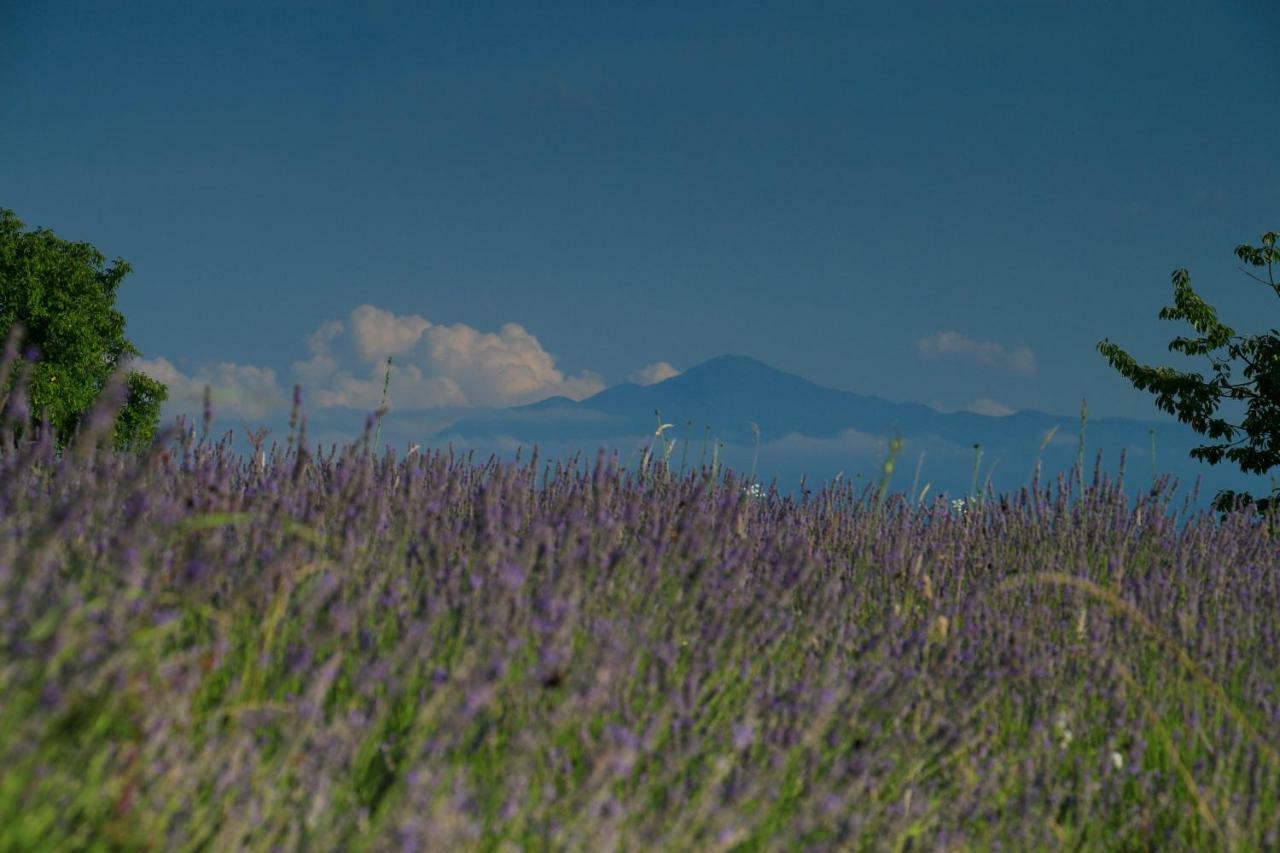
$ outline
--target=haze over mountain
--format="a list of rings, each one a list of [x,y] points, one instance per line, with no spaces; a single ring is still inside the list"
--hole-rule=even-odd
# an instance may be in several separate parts
[[[647,386],[626,381],[577,402],[561,395],[529,405],[479,412],[463,418],[428,438],[428,445],[509,458],[517,447],[525,448],[523,460],[536,443],[541,460],[564,460],[578,453],[591,465],[600,447],[618,452],[623,467],[636,468],[642,449],[653,443],[656,457],[662,455],[662,440],[676,442],[669,460],[675,470],[711,463],[714,439],[723,442],[718,462],[748,477],[756,451],[751,421],[761,430],[756,479],[767,487],[775,476],[781,494],[799,496],[800,475],[808,474],[807,486],[814,491],[840,474],[851,479],[862,473],[858,490],[879,479],[890,438],[899,434],[904,440],[890,485],[891,493],[910,489],[922,451],[924,456],[915,495],[931,482],[926,502],[943,492],[956,497],[972,488],[976,444],[982,445],[978,487],[989,481],[996,494],[1013,493],[1030,482],[1039,457],[1043,485],[1072,470],[1078,460],[1080,419],[1027,410],[999,417],[966,412],[942,412],[918,403],[898,402],[824,387],[745,355],[724,355],[704,362],[676,376]],[[1085,475],[1091,483],[1097,452],[1102,450],[1102,471],[1115,480],[1122,450],[1126,451],[1125,492],[1132,500],[1152,485],[1151,430],[1156,430],[1156,469],[1181,479],[1173,505],[1181,508],[1199,476],[1203,476],[1197,507],[1204,508],[1218,489],[1270,491],[1268,478],[1243,475],[1232,462],[1212,466],[1189,457],[1190,448],[1215,443],[1186,425],[1124,418],[1088,419],[1085,428]],[[654,439],[659,421],[673,426]],[[1040,450],[1046,436],[1057,427],[1049,444]]]

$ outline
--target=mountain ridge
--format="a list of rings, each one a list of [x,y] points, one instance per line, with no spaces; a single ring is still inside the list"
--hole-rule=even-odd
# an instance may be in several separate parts
[[[1048,472],[1073,469],[1079,454],[1080,418],[1024,409],[1001,417],[965,411],[942,412],[916,402],[901,402],[825,387],[743,355],[730,354],[706,360],[676,376],[646,386],[626,381],[577,402],[562,396],[487,413],[481,418],[463,418],[429,437],[432,443],[504,448],[541,446],[544,458],[586,450],[589,457],[603,445],[631,454],[651,444],[660,453],[663,441],[677,440],[677,461],[701,444],[699,457],[712,458],[709,439],[721,441],[720,462],[748,472],[757,458],[762,472],[798,481],[801,472],[812,482],[828,480],[839,471],[866,466],[877,480],[888,441],[897,434],[906,442],[897,469],[912,468],[921,450],[928,456],[921,483],[931,480],[953,492],[969,490],[976,461],[982,463],[979,487],[989,473],[997,491],[1025,486],[1039,461]],[[1150,430],[1157,430],[1159,472],[1175,474],[1188,492],[1199,474],[1218,488],[1259,490],[1257,482],[1226,462],[1214,467],[1190,458],[1189,449],[1215,442],[1184,425],[1126,418],[1088,419],[1085,428],[1086,465],[1091,469],[1098,451],[1103,450],[1103,469],[1114,481],[1121,452],[1126,453],[1129,481],[1146,478],[1152,464]],[[660,421],[671,427],[658,441],[654,435]],[[752,421],[759,427],[760,450],[756,456]]]

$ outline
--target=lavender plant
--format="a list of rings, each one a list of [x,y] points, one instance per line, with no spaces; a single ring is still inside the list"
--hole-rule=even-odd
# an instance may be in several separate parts
[[[289,442],[247,465],[210,436],[210,405],[200,442],[182,418],[141,451],[119,451],[108,440],[124,388],[118,374],[60,457],[47,423],[18,439],[12,426],[26,418],[25,364],[0,413],[0,849],[808,849],[1273,848],[1280,843],[1280,579],[1276,541],[1243,509],[1178,528],[1164,477],[1134,508],[1112,482],[1070,477],[1003,497],[960,504],[888,493],[896,442],[875,495],[839,481],[793,501],[712,465],[673,475],[666,454],[629,473],[603,452],[581,473],[578,458],[539,471],[538,448],[524,467],[414,447],[406,459],[370,450],[371,416],[359,444],[311,451],[297,387]],[[5,388],[17,347],[11,336],[0,379]]]

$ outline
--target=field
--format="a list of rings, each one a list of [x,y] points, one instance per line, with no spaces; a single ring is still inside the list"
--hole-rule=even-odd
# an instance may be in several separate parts
[[[374,456],[370,440],[327,454],[307,450],[305,422],[257,466],[208,441],[180,428],[142,454],[112,453],[101,441],[110,421],[99,414],[62,455],[47,440],[6,443],[0,462],[0,849],[271,849],[574,850],[1274,849],[1280,841],[1280,548],[1248,510],[1177,528],[1165,479],[1133,508],[1113,483],[1068,476],[1006,496],[976,495],[967,507],[831,486],[796,502],[712,468],[676,475],[663,460],[628,473],[601,454],[592,467],[483,464],[437,452]]]

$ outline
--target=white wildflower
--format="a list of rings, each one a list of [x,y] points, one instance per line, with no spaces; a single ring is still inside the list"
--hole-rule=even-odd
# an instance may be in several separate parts
[[[1055,723],[1055,727],[1061,740],[1061,748],[1066,749],[1073,740],[1073,735],[1071,731],[1068,727],[1069,719],[1067,713],[1064,711],[1058,714]]]

